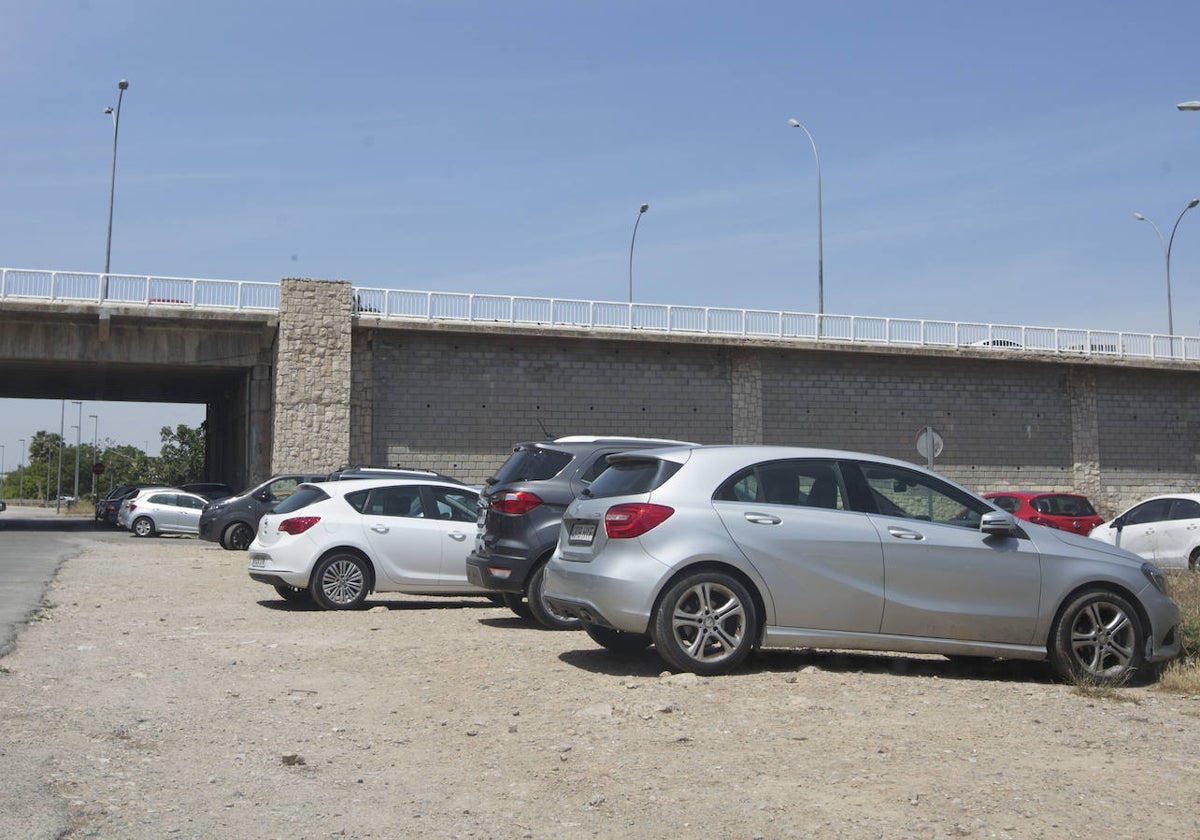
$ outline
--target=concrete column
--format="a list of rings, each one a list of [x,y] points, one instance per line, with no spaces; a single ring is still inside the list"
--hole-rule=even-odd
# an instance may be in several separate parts
[[[281,280],[279,334],[274,385],[274,428],[272,471],[331,471],[349,462],[352,364],[352,332],[351,287],[348,282],[285,278]]]
[[[754,445],[763,444],[762,373],[760,351],[751,349],[731,351],[730,356],[730,368],[732,403],[732,443]]]
[[[1066,373],[1071,416],[1071,433],[1074,486],[1077,491],[1097,502],[1101,501],[1099,430],[1095,374],[1092,370],[1081,366],[1070,366]]]

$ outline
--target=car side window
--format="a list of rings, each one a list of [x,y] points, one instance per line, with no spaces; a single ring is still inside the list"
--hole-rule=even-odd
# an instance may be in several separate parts
[[[196,509],[200,509],[204,507],[205,503],[203,500],[198,498],[181,494],[178,497],[178,504],[182,507]]]
[[[177,506],[177,494],[164,493],[155,494],[147,498],[146,502],[150,504],[157,504],[171,506]]]
[[[365,514],[391,517],[420,518],[424,516],[424,509],[421,499],[419,486],[393,486],[376,488],[371,491],[364,510]]]
[[[277,501],[284,500],[294,492],[299,483],[298,479],[294,477],[286,477],[275,480],[269,484],[267,490],[272,500]]]
[[[443,488],[429,488],[438,512],[438,519],[463,522],[475,522],[478,516],[478,506],[476,494],[467,491],[451,490]]]
[[[864,462],[856,465],[867,487],[869,502],[879,514],[913,519],[975,529],[979,528],[983,514],[993,510],[987,504],[956,488],[933,477],[897,466]]]
[[[1169,511],[1172,499],[1154,499],[1132,508],[1125,517],[1124,525],[1136,525],[1162,521],[1168,518]]]
[[[1171,507],[1170,514],[1170,520],[1200,519],[1200,503],[1190,499],[1175,499]]]
[[[592,483],[597,477],[608,469],[609,465],[607,457],[614,452],[604,451],[598,455],[579,477],[584,483]]]
[[[725,481],[713,496],[717,500],[813,507],[837,510],[848,509],[835,462],[816,460],[788,460],[758,464],[740,471]]]

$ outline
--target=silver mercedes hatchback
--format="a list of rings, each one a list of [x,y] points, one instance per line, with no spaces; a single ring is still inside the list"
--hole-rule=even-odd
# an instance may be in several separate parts
[[[611,455],[611,465],[565,513],[558,548],[545,577],[545,598],[558,609],[579,617],[592,640],[612,650],[633,651],[653,646],[671,668],[708,675],[729,672],[758,647],[847,649],[1044,660],[1063,678],[1113,682],[1125,681],[1144,665],[1169,659],[1179,654],[1178,612],[1158,568],[1130,552],[1073,534],[1023,522],[940,475],[899,460],[846,451],[765,446],[685,446]]]

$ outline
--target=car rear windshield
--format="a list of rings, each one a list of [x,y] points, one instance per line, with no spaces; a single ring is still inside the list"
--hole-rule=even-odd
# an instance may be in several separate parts
[[[643,494],[651,492],[659,487],[682,466],[678,463],[652,458],[645,459],[619,460],[598,476],[588,489],[588,495],[593,498]]]
[[[538,446],[517,448],[496,474],[494,483],[499,484],[535,480],[546,480],[552,478],[562,471],[573,460],[573,456],[567,453]]]
[[[329,499],[329,495],[319,488],[307,485],[301,485],[290,495],[275,508],[274,513],[290,513],[304,508],[314,503]]]
[[[1073,495],[1045,495],[1032,500],[1032,506],[1040,513],[1048,515],[1056,515],[1072,517],[1089,516],[1096,516],[1095,510],[1086,498]]]

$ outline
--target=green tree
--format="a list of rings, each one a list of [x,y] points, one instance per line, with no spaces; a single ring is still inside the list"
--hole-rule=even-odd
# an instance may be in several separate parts
[[[203,425],[193,428],[180,424],[173,431],[167,426],[162,427],[160,433],[162,444],[157,464],[159,480],[172,485],[194,481],[205,477],[205,435]]]
[[[28,458],[31,463],[56,463],[59,447],[63,440],[59,434],[42,430],[35,433],[30,440],[28,450]]]

